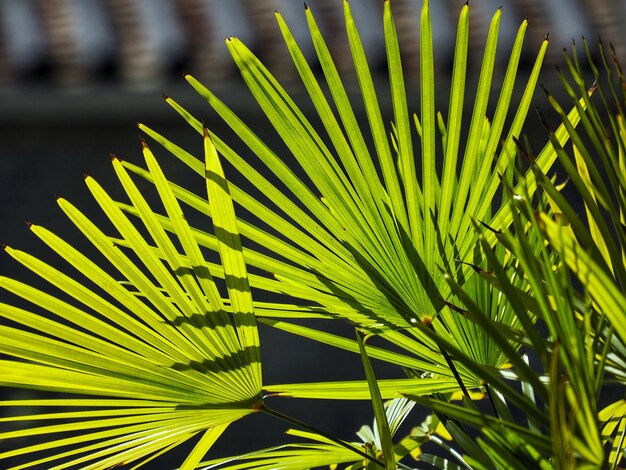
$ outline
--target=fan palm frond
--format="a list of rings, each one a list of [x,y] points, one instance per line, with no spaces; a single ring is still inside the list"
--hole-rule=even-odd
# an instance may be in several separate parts
[[[522,380],[520,392],[511,388],[503,381],[488,381],[491,371],[481,369],[474,358],[447,345],[458,360],[473,368],[487,383],[494,416],[479,411],[467,399],[462,407],[445,400],[412,396],[413,400],[451,418],[479,429],[481,434],[479,460],[487,455],[487,463],[498,466],[518,462],[522,467],[594,468],[608,465],[616,469],[624,456],[624,408],[622,399],[608,404],[602,393],[607,385],[605,373],[615,374],[615,383],[623,386],[623,306],[625,301],[621,282],[623,243],[622,211],[624,187],[620,164],[623,135],[619,133],[623,99],[608,74],[613,105],[601,110],[591,98],[593,90],[607,104],[603,88],[605,79],[593,65],[594,85],[586,86],[578,61],[569,64],[577,91],[564,82],[579,110],[583,129],[577,130],[557,101],[549,95],[551,104],[559,112],[573,143],[571,155],[546,125],[551,142],[585,207],[586,219],[580,218],[571,197],[565,197],[560,187],[528,158],[537,183],[543,189],[538,208],[533,205],[524,178],[514,191],[508,184],[506,194],[513,207],[513,231],[492,231],[515,263],[514,274],[523,281],[521,288],[511,282],[504,263],[483,235],[479,241],[489,269],[482,275],[505,296],[519,322],[517,339],[496,329],[484,311],[452,276],[447,277],[452,290],[467,309],[472,319],[499,347],[500,352],[509,359],[515,372],[507,378]],[[528,416],[527,427],[520,427],[510,411],[512,402]],[[533,349],[536,356],[532,370],[514,346]],[[548,333],[540,334],[533,323],[539,318]],[[473,457],[472,449],[464,449]]]
[[[438,266],[448,264],[452,258],[466,259],[472,250],[471,218],[491,221],[491,201],[499,185],[498,173],[507,166],[515,151],[513,138],[519,136],[537,80],[547,41],[543,43],[520,103],[512,107],[512,96],[527,23],[521,24],[492,121],[485,118],[491,90],[500,12],[495,14],[490,28],[465,150],[459,150],[465,94],[469,6],[461,10],[449,114],[440,148],[435,138],[436,127],[433,52],[428,1],[423,5],[421,39],[421,113],[417,121],[418,144],[410,119],[396,33],[390,3],[385,1],[384,23],[394,114],[393,134],[390,140],[380,109],[375,88],[348,2],[344,2],[347,33],[375,151],[372,155],[326,45],[309,8],[305,9],[311,35],[332,98],[329,102],[280,14],[276,14],[289,51],[332,144],[331,148],[272,75],[240,40],[230,37],[226,43],[248,87],[313,187],[309,185],[259,138],[224,103],[191,76],[187,79],[285,188],[284,193],[237,154],[221,138],[211,135],[219,151],[254,185],[269,198],[266,202],[254,200],[242,190],[233,191],[234,200],[289,237],[272,234],[268,248],[276,253],[298,253],[299,257],[280,263],[275,255],[275,270],[271,271],[283,292],[304,300],[314,300],[326,310],[367,328],[409,327],[426,318],[435,318],[450,290],[440,277]],[[199,169],[192,156],[143,124],[141,128],[192,167]],[[200,133],[203,125],[170,98],[166,100]],[[549,147],[539,161],[546,169],[556,157]],[[504,130],[509,109],[516,109],[510,129]],[[438,175],[436,159],[444,148],[442,174]],[[502,209],[494,221],[505,221],[507,208]],[[463,155],[461,173],[457,173],[457,155]],[[421,161],[421,182],[416,164]],[[421,159],[414,158],[418,147]]]
[[[82,394],[89,398],[34,399],[0,403],[4,406],[63,407],[57,411],[1,418],[8,423],[43,419],[45,424],[0,433],[0,439],[43,436],[43,442],[0,453],[1,458],[29,455],[21,469],[35,464],[100,468],[131,462],[139,466],[195,436],[201,436],[181,468],[197,468],[204,454],[232,421],[264,408],[261,389],[282,396],[374,400],[379,441],[362,453],[374,465],[392,466],[422,442],[414,436],[391,447],[392,421],[381,400],[405,395],[450,419],[445,428],[478,463],[498,462],[498,455],[513,455],[522,435],[524,462],[538,463],[553,443],[534,428],[551,424],[528,390],[534,390],[545,402],[555,397],[519,354],[521,344],[543,344],[530,329],[535,317],[519,315],[532,301],[527,277],[508,278],[519,266],[509,259],[512,253],[523,259],[511,244],[493,248],[500,234],[514,223],[517,233],[525,233],[512,197],[494,205],[504,171],[511,167],[549,41],[543,41],[518,103],[513,100],[527,22],[520,24],[491,118],[487,116],[492,94],[501,10],[497,10],[490,23],[469,123],[465,122],[470,6],[464,5],[459,16],[448,116],[437,113],[435,68],[429,1],[423,1],[420,23],[420,111],[411,116],[391,3],[385,0],[383,18],[393,117],[387,126],[349,2],[344,0],[345,27],[368,126],[363,129],[311,10],[306,6],[305,14],[328,94],[308,63],[279,12],[277,23],[317,115],[309,119],[265,66],[235,37],[225,42],[249,90],[287,150],[274,151],[221,100],[191,76],[185,77],[257,159],[252,164],[170,97],[165,100],[202,136],[204,155],[200,159],[142,123],[140,129],[185,164],[207,185],[200,195],[167,179],[146,143],[143,150],[147,168],[114,159],[113,165],[128,200],[116,201],[90,177],[86,184],[117,232],[108,236],[68,201],[59,199],[61,208],[109,264],[104,268],[46,229],[33,225],[30,229],[74,269],[70,275],[16,249],[5,251],[56,288],[54,295],[11,279],[0,278],[0,286],[33,304],[26,309],[3,303],[0,312],[13,323],[0,328],[1,352],[11,357],[0,362],[1,385]],[[360,354],[366,370],[367,381],[262,386],[257,317],[267,325]],[[289,468],[302,468],[304,455],[308,465],[355,461],[359,445],[339,443],[319,434],[312,445],[284,446],[249,455],[267,468],[282,462]],[[533,163],[516,188],[530,198],[589,103],[582,96]],[[469,400],[471,391],[487,384],[529,415],[529,427],[481,415]],[[296,323],[299,318],[347,320],[361,332],[381,340],[375,346]],[[409,378],[376,380],[370,357],[403,367]],[[225,180],[217,152],[254,187],[254,192]],[[459,424],[463,421],[484,430],[489,445],[476,445]],[[133,175],[149,182],[158,196],[159,210],[138,187]],[[252,303],[251,289],[282,295],[278,302]],[[480,236],[481,252],[477,257],[475,220],[493,228]],[[465,406],[450,404],[447,397],[460,389],[466,394]],[[235,217],[235,204],[251,216],[249,221]],[[510,376],[524,383],[521,394],[509,384]],[[199,214],[206,223],[195,227],[188,222]],[[428,461],[441,467],[450,463],[431,456]],[[506,410],[503,400],[496,397],[493,409]],[[480,285],[481,275],[500,282]],[[498,292],[509,293],[513,302],[503,302]],[[323,129],[318,131],[311,121],[319,118]],[[71,430],[71,436],[48,437]],[[231,468],[251,468],[247,462]]]
[[[0,328],[0,351],[10,358],[0,361],[0,383],[6,386],[83,395],[87,398],[26,399],[1,402],[2,406],[33,407],[44,411],[0,418],[3,425],[20,424],[20,428],[0,433],[2,441],[26,437],[42,441],[0,453],[0,459],[23,456],[29,460],[13,468],[25,468],[35,465],[53,465],[57,467],[106,468],[129,462],[145,462],[197,435],[202,435],[181,468],[194,468],[228,424],[262,407],[259,343],[250,291],[229,191],[214,147],[207,134],[205,141],[207,188],[229,302],[225,305],[202,252],[173,192],[149,148],[144,145],[145,160],[174,235],[165,232],[158,217],[117,158],[112,164],[140,220],[132,222],[97,182],[87,176],[87,186],[119,234],[108,236],[68,201],[59,198],[58,205],[110,264],[103,268],[47,229],[33,224],[29,229],[70,265],[72,273],[61,271],[23,252],[6,246],[5,251],[56,289],[53,294],[11,279],[0,277],[0,286],[30,303],[30,307],[21,308],[2,303],[0,314],[11,323]]]
[[[492,203],[500,185],[500,176],[511,164],[537,82],[548,41],[543,42],[519,102],[512,101],[527,23],[520,25],[491,120],[487,118],[492,88],[501,11],[495,12],[489,30],[469,124],[465,123],[469,6],[465,4],[460,13],[447,119],[435,112],[435,76],[429,1],[422,5],[420,41],[420,113],[410,117],[400,53],[390,1],[385,2],[383,18],[394,122],[386,128],[376,90],[348,1],[344,2],[346,31],[369,127],[366,131],[358,123],[352,103],[310,9],[305,10],[312,39],[329,93],[325,93],[279,12],[276,16],[288,49],[324,130],[320,133],[264,65],[235,37],[225,41],[248,87],[291,155],[283,157],[277,154],[220,99],[190,75],[186,78],[251,151],[260,165],[251,164],[216,134],[210,134],[218,150],[264,197],[255,197],[240,187],[231,186],[234,201],[262,222],[239,221],[243,238],[262,244],[265,250],[244,249],[246,262],[264,273],[250,277],[253,288],[288,295],[293,301],[257,309],[257,315],[275,318],[261,321],[284,330],[358,352],[357,342],[291,323],[292,318],[341,318],[377,334],[392,345],[394,353],[379,350],[373,355],[405,367],[412,361],[416,370],[454,378],[450,365],[436,343],[425,336],[418,323],[430,324],[451,343],[462,344],[463,351],[494,351],[479,328],[449,308],[452,294],[440,268],[462,273],[465,280],[473,277],[475,236],[471,220],[480,220],[500,230],[512,224],[512,209],[507,200],[499,208]],[[492,290],[475,289],[476,300],[492,310],[491,318],[512,329],[516,321]],[[195,157],[143,123],[139,126],[145,133],[202,176],[202,169]],[[171,97],[165,99],[197,132],[203,132],[203,125]],[[179,188],[176,197],[205,214],[210,212],[198,198]],[[545,171],[556,158],[556,151],[548,144],[535,161]],[[477,376],[460,365],[459,376],[469,389],[480,384]],[[506,366],[502,354],[483,354],[482,360],[495,367]],[[556,139],[564,145],[569,136],[564,125],[555,132]],[[532,171],[525,175],[525,186],[531,193],[536,186]],[[580,117],[577,106],[568,114],[574,126]],[[461,145],[461,135],[466,128],[469,135],[464,149]],[[371,146],[365,138],[367,131],[372,137]],[[496,237],[486,234],[492,245]],[[468,262],[456,266],[454,259]]]

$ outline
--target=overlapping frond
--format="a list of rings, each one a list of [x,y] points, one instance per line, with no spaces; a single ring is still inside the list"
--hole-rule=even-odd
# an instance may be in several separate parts
[[[573,85],[562,75],[563,82],[579,113],[581,125],[578,129],[554,97],[548,95],[551,104],[559,114],[573,145],[566,148],[546,123],[549,139],[574,189],[569,191],[539,168],[532,157],[527,159],[535,176],[535,183],[542,189],[540,198],[533,198],[527,189],[528,179],[519,175],[520,182],[514,190],[510,182],[505,184],[505,196],[512,206],[513,229],[501,231],[481,229],[480,246],[487,263],[480,275],[505,296],[518,322],[516,336],[495,328],[487,312],[467,294],[468,282],[462,287],[452,276],[448,277],[451,288],[466,309],[468,316],[494,341],[515,372],[507,378],[521,380],[521,390],[504,389],[505,383],[488,380],[489,371],[476,368],[476,373],[485,379],[493,414],[478,409],[466,399],[461,407],[446,400],[412,396],[413,400],[441,414],[476,428],[481,435],[477,441],[480,451],[471,443],[463,449],[480,464],[516,468],[618,468],[624,459],[624,404],[619,393],[612,395],[611,384],[618,390],[624,387],[624,292],[623,283],[624,209],[623,134],[624,78],[615,56],[612,64],[604,63],[606,74],[602,74],[588,55],[594,83],[589,86],[575,54],[567,57]],[[485,237],[488,232],[499,241],[497,249],[506,249],[514,263],[512,273],[523,282],[516,286],[505,264]],[[513,403],[529,417],[522,428],[511,412]],[[515,349],[522,345],[532,350],[535,358],[532,369],[527,358]],[[457,352],[456,359],[472,368],[479,361]],[[536,327],[536,320],[546,332]]]
[[[585,424],[594,431],[587,433],[611,448],[605,457],[596,444],[588,448],[595,451],[596,462],[601,457],[612,468],[617,468],[623,460],[624,451],[623,426],[624,411],[621,400],[597,402],[593,396],[605,382],[599,372],[605,371],[623,388],[626,375],[625,334],[626,322],[625,305],[626,270],[624,216],[626,209],[626,176],[624,160],[626,141],[624,108],[626,101],[624,93],[626,81],[614,50],[607,56],[606,50],[600,45],[601,66],[595,66],[585,43],[585,49],[591,68],[593,82],[589,85],[575,52],[566,56],[570,77],[561,76],[565,89],[580,108],[585,105],[585,112],[581,114],[581,130],[574,127],[557,100],[549,95],[550,102],[565,124],[573,144],[570,150],[555,141],[553,133],[548,129],[550,139],[584,209],[584,218],[580,214],[575,202],[559,194],[552,182],[543,176],[539,180],[542,187],[550,196],[554,195],[553,202],[564,219],[560,221],[543,212],[536,215],[543,234],[560,256],[563,263],[579,281],[585,296],[579,328],[588,337],[585,346],[586,358],[582,363],[595,372],[579,378],[587,386],[577,385],[588,394],[578,393],[582,409],[589,408],[581,427]],[[565,371],[576,378],[574,372],[577,365],[574,361]],[[600,102],[590,99],[590,90],[595,90]],[[595,424],[598,419],[601,424],[599,430]],[[601,402],[604,409],[597,412]],[[587,453],[587,460],[594,461]]]
[[[354,453],[321,435],[315,433],[290,429],[286,431],[287,434],[299,438],[301,442],[273,447],[233,457],[222,458],[202,463],[204,470],[215,469],[229,470],[244,469],[260,469],[273,470],[279,468],[286,470],[306,470],[317,467],[327,466],[348,465],[344,468],[356,468],[368,464],[383,469],[382,462],[372,463],[379,457],[382,446],[378,433],[369,426],[365,425],[356,433],[362,442],[351,442],[347,444],[366,452],[373,460],[369,461],[356,457]],[[392,448],[397,462],[414,453],[418,458],[420,444],[428,441],[431,430],[428,422],[412,430],[410,434],[397,442]],[[385,403],[385,415],[390,425],[391,437],[395,436],[397,430],[413,407],[413,403],[404,398],[399,398]],[[400,468],[408,468],[404,465],[400,464]],[[373,428],[377,428],[375,419]]]

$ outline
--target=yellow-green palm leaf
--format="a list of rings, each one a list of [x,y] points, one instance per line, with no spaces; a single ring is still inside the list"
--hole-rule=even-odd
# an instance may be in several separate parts
[[[527,81],[521,85],[518,74],[527,22],[519,27],[502,83],[493,83],[501,12],[496,11],[490,24],[471,113],[467,112],[469,5],[460,11],[447,117],[436,113],[436,84],[429,1],[423,2],[420,35],[420,113],[411,116],[391,2],[385,1],[383,19],[393,119],[389,126],[384,120],[378,94],[348,1],[344,1],[345,25],[361,99],[350,98],[310,8],[304,10],[322,74],[317,77],[279,12],[276,17],[288,50],[317,115],[307,117],[274,76],[237,37],[225,42],[251,93],[284,145],[279,152],[268,145],[213,93],[191,76],[185,77],[249,150],[243,157],[223,137],[210,133],[217,149],[255,190],[251,191],[248,184],[231,185],[232,198],[253,217],[238,221],[244,243],[244,258],[255,274],[250,276],[252,288],[289,296],[289,300],[257,309],[257,314],[281,320],[266,320],[271,326],[358,353],[356,341],[290,323],[293,318],[340,318],[375,333],[393,345],[393,353],[379,349],[371,356],[446,379],[453,376],[438,346],[415,325],[431,321],[437,332],[466,351],[475,351],[485,365],[503,367],[505,360],[495,349],[480,329],[447,306],[456,302],[441,268],[466,280],[474,275],[468,264],[458,265],[455,260],[473,263],[476,238],[471,221],[480,220],[502,230],[512,223],[512,209],[506,200],[501,207],[493,203],[502,179],[514,160],[516,145],[531,103],[548,42],[542,43]],[[515,325],[515,318],[494,289],[473,287],[479,304],[508,328]],[[141,130],[204,178],[204,167],[195,156],[142,123]],[[207,203],[183,187],[173,186],[176,198],[202,214],[212,216]],[[202,123],[171,98],[165,99],[199,134],[204,132]],[[546,171],[557,157],[550,144],[536,158],[537,165]],[[198,244],[216,250],[215,241],[203,231],[193,231]],[[358,122],[354,101],[363,101],[368,126]],[[461,378],[473,387],[479,378],[460,364]],[[127,163],[125,167],[149,180],[154,179],[143,170]],[[533,172],[526,173],[526,186],[531,192],[536,188]],[[562,144],[569,138],[563,125],[554,134]],[[515,87],[524,88],[518,103],[513,100]],[[569,114],[574,125],[579,120],[577,108]],[[464,148],[461,144],[461,134],[468,134]],[[162,226],[169,231],[174,229],[163,219]],[[486,115],[495,100],[493,116]],[[491,246],[496,237],[487,233]]]
[[[488,118],[501,13],[498,9],[490,26],[470,123],[463,122],[466,93],[469,8],[466,4],[460,13],[448,118],[436,117],[434,61],[429,2],[423,2],[421,25],[421,112],[412,117],[409,113],[397,34],[389,0],[384,4],[384,26],[393,112],[391,127],[385,124],[367,59],[348,2],[344,1],[346,31],[369,127],[365,129],[358,123],[353,106],[310,8],[305,9],[312,40],[330,94],[326,94],[280,14],[276,17],[294,63],[323,127],[318,130],[268,70],[240,40],[228,37],[226,44],[248,88],[290,153],[284,158],[264,142],[216,96],[191,76],[186,78],[259,160],[254,164],[237,153],[221,137],[211,134],[218,150],[264,197],[255,197],[239,187],[233,187],[233,199],[259,218],[264,224],[242,223],[242,236],[261,243],[273,253],[269,256],[248,249],[245,261],[273,275],[253,279],[254,286],[316,304],[309,312],[342,317],[369,329],[406,328],[423,319],[433,318],[443,309],[451,291],[439,272],[456,258],[469,261],[475,241],[471,218],[504,227],[510,224],[510,207],[492,207],[492,201],[500,183],[500,177],[512,160],[516,150],[514,139],[519,136],[531,102],[548,41],[543,42],[519,103],[512,101],[527,22],[521,23],[493,115]],[[140,128],[202,176],[203,169],[195,157],[142,123]],[[203,125],[170,97],[165,99],[201,134]],[[537,160],[541,168],[548,168],[557,156],[549,145]],[[201,205],[189,193],[179,189],[176,196],[202,211]],[[469,133],[466,147],[461,149],[460,137],[465,128]],[[567,134],[560,128],[558,138],[565,142]],[[373,147],[365,139],[370,133]],[[276,231],[259,228],[268,226]]]
[[[172,189],[148,147],[144,145],[145,160],[156,187],[162,214],[154,212],[155,201],[148,203],[118,159],[113,159],[114,168],[138,218],[130,219],[96,181],[87,176],[87,186],[118,233],[114,236],[107,235],[69,202],[59,198],[59,206],[107,262],[97,263],[43,227],[31,224],[30,229],[65,261],[62,271],[24,252],[6,246],[5,251],[48,283],[48,290],[0,277],[0,286],[29,303],[24,307],[0,304],[0,315],[10,321],[0,328],[0,351],[9,357],[0,362],[0,385],[84,395],[80,397],[5,401],[0,405],[29,407],[37,412],[0,418],[4,429],[15,423],[20,426],[0,433],[0,438],[10,450],[0,453],[0,460],[14,457],[23,463],[12,468],[27,468],[34,465],[59,468],[106,468],[131,461],[140,464],[196,436],[202,435],[181,468],[194,468],[228,424],[258,409],[262,405],[260,351],[250,289],[229,191],[214,147],[207,134],[204,138],[207,188],[220,258],[228,296],[226,304],[211,274],[204,250],[198,245]],[[173,229],[168,234],[159,222],[165,216]],[[10,444],[19,438],[24,438],[17,447]]]

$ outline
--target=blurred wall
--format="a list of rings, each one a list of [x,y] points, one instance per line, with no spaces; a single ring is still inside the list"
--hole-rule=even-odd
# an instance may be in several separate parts
[[[85,173],[101,172],[111,151],[125,158],[138,155],[136,121],[161,124],[159,130],[184,133],[185,124],[158,96],[162,92],[169,94],[213,126],[216,120],[182,78],[183,71],[195,75],[237,111],[242,112],[251,126],[267,126],[239,78],[222,40],[229,35],[239,36],[299,98],[303,94],[274,18],[275,9],[283,14],[308,59],[315,65],[315,53],[310,43],[302,3],[298,0],[0,0],[0,201],[0,220],[11,225],[41,208],[39,201],[48,192],[64,192]],[[526,16],[529,20],[523,64],[527,68],[547,32],[552,39],[541,82],[556,90],[553,64],[562,62],[562,49],[585,35],[593,44],[601,32],[605,44],[612,41],[619,57],[626,57],[626,36],[621,30],[626,21],[626,0],[510,0],[503,5],[499,48],[506,51],[511,45],[519,24]],[[310,5],[350,89],[356,85],[344,32],[342,0],[310,0]],[[421,0],[392,0],[408,78],[411,104],[416,102],[419,48],[419,13]],[[456,19],[463,0],[431,0],[439,89],[445,91],[453,53]],[[380,0],[354,0],[350,1],[371,65],[379,82],[386,80]],[[487,27],[501,0],[479,0],[471,3],[471,43],[470,78],[477,76]],[[508,55],[501,53],[497,70],[502,70]],[[445,92],[437,107],[445,110]],[[193,139],[193,132],[184,139]]]
[[[305,55],[313,60],[314,51],[310,45],[301,0],[0,0],[0,88],[22,91],[31,84],[77,90],[105,84],[140,90],[158,89],[161,84],[179,76],[182,71],[189,72],[204,80],[218,80],[233,77],[234,71],[223,41],[228,36],[238,36],[285,80],[293,79],[294,71],[283,49],[280,33],[275,24],[274,11],[278,9],[292,27],[296,39],[303,44]],[[502,45],[510,45],[520,21],[526,16],[529,20],[529,41],[536,46],[549,31],[552,41],[551,55],[559,57],[562,47],[583,35],[594,40],[601,31],[606,43],[612,40],[620,56],[626,51],[626,37],[621,30],[626,18],[626,3],[622,0],[509,0],[483,0],[470,3],[474,39],[482,38],[492,13],[503,3]],[[384,66],[381,24],[379,20],[383,2],[379,0],[354,0],[350,3],[374,68]],[[330,41],[330,46],[341,67],[350,68],[349,51],[344,40],[342,2],[338,0],[310,0],[310,5],[322,30],[337,40]],[[420,0],[392,0],[401,42],[408,57],[405,65],[411,74],[417,71],[416,53],[418,46]],[[440,59],[451,58],[457,12],[464,3],[460,0],[433,0],[431,5],[436,45]],[[476,60],[481,55],[477,47]]]

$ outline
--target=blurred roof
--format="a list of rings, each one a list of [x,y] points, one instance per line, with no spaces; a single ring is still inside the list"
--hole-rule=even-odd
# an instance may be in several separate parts
[[[10,101],[0,106],[0,113],[5,119],[12,108],[23,103],[27,111],[29,98],[39,97],[40,105],[50,93],[102,89],[111,91],[107,98],[128,100],[144,91],[161,90],[164,84],[179,81],[181,72],[190,72],[203,81],[226,84],[236,73],[223,41],[226,36],[237,36],[251,48],[281,80],[288,82],[294,78],[295,70],[285,49],[274,16],[274,10],[281,11],[308,59],[315,63],[315,54],[310,44],[302,3],[297,0],[0,0],[0,92]],[[604,41],[613,43],[620,57],[626,56],[626,36],[621,29],[626,22],[626,0],[512,0],[504,4],[499,45],[510,47],[519,24],[526,16],[529,20],[527,52],[532,55],[548,31],[551,38],[550,59],[557,62],[563,48],[571,45],[572,38],[586,37],[595,40],[601,32]],[[379,0],[351,0],[351,5],[373,68],[382,72],[385,66],[381,19],[383,2]],[[339,68],[350,69],[351,62],[344,37],[342,0],[310,0],[310,6],[323,32],[336,40],[328,41]],[[435,45],[442,70],[446,74],[453,51],[457,16],[463,2],[459,0],[433,0],[431,4]],[[420,0],[393,0],[392,5],[409,75],[416,74],[417,68]],[[470,4],[475,64],[479,62],[485,35],[492,14],[500,5],[501,0],[480,0]]]

